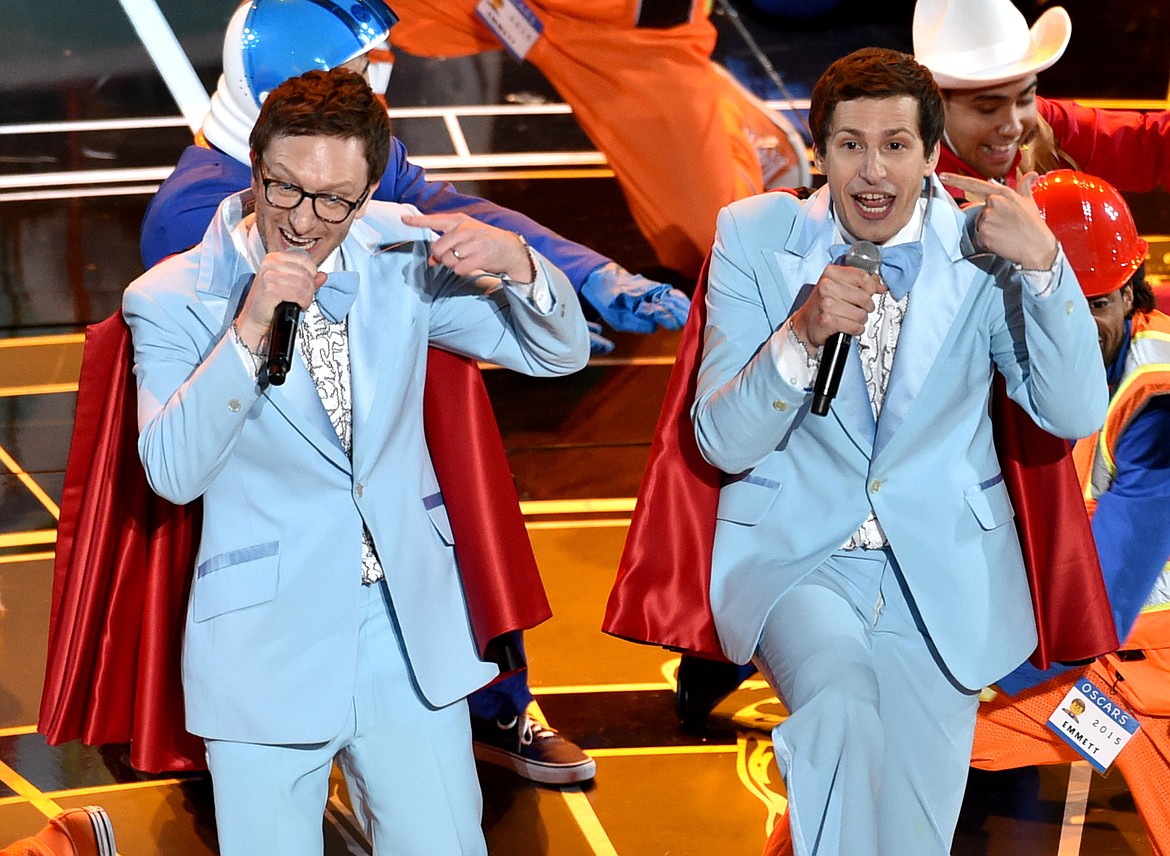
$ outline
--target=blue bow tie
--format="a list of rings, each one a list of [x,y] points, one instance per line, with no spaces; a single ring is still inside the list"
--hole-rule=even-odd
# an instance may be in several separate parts
[[[888,247],[880,247],[881,255],[881,277],[892,295],[899,300],[907,294],[917,278],[922,265],[923,249],[921,242],[911,242]],[[835,262],[839,264],[852,245],[844,244],[835,244],[830,247],[830,253]]]
[[[324,316],[332,323],[337,323],[346,317],[356,297],[360,278],[357,271],[337,271],[329,274],[326,281],[318,290],[315,298]]]

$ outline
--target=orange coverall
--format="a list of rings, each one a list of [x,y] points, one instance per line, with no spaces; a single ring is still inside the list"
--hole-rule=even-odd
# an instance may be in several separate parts
[[[607,159],[625,195],[631,214],[663,265],[695,278],[713,241],[716,216],[723,205],[766,189],[754,139],[779,138],[774,157],[790,162],[791,185],[807,179],[805,150],[797,151],[762,109],[709,60],[717,33],[707,17],[706,0],[692,0],[690,20],[667,28],[637,28],[638,0],[526,0],[541,22],[544,31],[525,57],[541,71],[571,107],[580,126]],[[418,56],[449,57],[500,49],[502,45],[475,12],[477,0],[391,0],[401,20],[391,31],[391,44]]]

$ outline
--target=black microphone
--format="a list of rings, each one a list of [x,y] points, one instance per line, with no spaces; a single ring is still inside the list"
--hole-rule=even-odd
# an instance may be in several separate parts
[[[295,350],[296,335],[300,312],[300,306],[290,301],[283,301],[276,307],[269,336],[269,350],[267,362],[267,379],[271,385],[282,385],[290,368]]]
[[[832,400],[836,396],[852,339],[850,335],[840,332],[829,337],[824,347],[813,388],[814,395],[811,412],[822,417],[828,413]],[[870,241],[859,241],[850,248],[841,264],[845,266],[858,268],[869,274],[876,274],[880,271],[881,256],[879,247]]]
[[[267,363],[267,379],[271,385],[282,385],[291,366],[295,350],[296,335],[301,310],[297,304],[290,301],[282,301],[276,306],[269,335],[269,347]],[[308,255],[307,250],[297,247],[287,251]]]

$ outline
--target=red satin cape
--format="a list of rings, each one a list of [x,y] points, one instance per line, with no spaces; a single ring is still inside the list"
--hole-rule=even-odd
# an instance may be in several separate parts
[[[709,606],[710,564],[721,475],[699,453],[689,412],[694,396],[706,317],[705,296],[707,267],[705,263],[693,297],[690,316],[683,332],[615,582],[608,603],[602,629],[613,636],[662,646],[713,659],[724,659]],[[1117,639],[1097,555],[1068,442],[1041,430],[1006,394],[1002,378],[997,376],[993,390],[993,415],[998,456],[1013,503],[1036,616],[1039,641],[1030,661],[1041,669],[1054,662],[1087,660],[1117,648]]]
[[[88,744],[131,742],[131,765],[148,772],[204,769],[202,740],[185,731],[180,670],[180,643],[200,527],[201,503],[175,506],[150,491],[137,452],[137,407],[129,331],[119,312],[87,329],[73,436],[65,475],[55,561],[47,664],[38,727],[52,745],[78,738]],[[451,522],[475,636],[481,653],[513,669],[522,660],[505,641],[510,631],[530,628],[551,617],[486,389],[474,361],[431,348],[424,396],[424,428]]]

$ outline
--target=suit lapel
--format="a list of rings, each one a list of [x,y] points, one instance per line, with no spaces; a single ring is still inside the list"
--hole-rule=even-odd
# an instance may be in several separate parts
[[[263,394],[305,438],[341,469],[347,472],[351,470],[351,463],[343,448],[323,403],[307,366],[304,362],[298,347],[291,370],[287,374],[285,384],[278,386],[268,385]]]
[[[347,263],[360,274],[361,280],[354,306],[349,316],[351,379],[353,395],[353,454],[355,470],[360,478],[365,449],[380,448],[386,434],[400,416],[403,385],[412,382],[416,370],[414,352],[406,348],[420,333],[413,328],[421,320],[413,310],[406,279],[408,265],[419,265],[427,271],[426,257],[429,247],[424,241],[411,241],[389,246],[384,252],[354,252],[346,254]],[[363,229],[357,240],[364,241],[366,236]],[[416,382],[423,384],[421,372]]]
[[[250,194],[246,193],[231,198],[220,207],[201,249],[196,291],[199,302],[192,304],[192,312],[211,334],[209,349],[226,333],[247,293],[255,274],[247,258],[240,254],[233,242],[231,232],[242,219]],[[350,465],[298,348],[293,367],[282,386],[267,386],[263,394],[305,438],[338,466],[348,472]]]
[[[895,432],[913,413],[919,401],[941,374],[940,359],[949,350],[960,327],[958,320],[969,311],[974,294],[972,284],[982,274],[976,267],[962,263],[973,251],[964,229],[965,220],[948,197],[940,197],[936,191],[923,239],[924,249],[922,272],[912,288],[878,424],[874,450],[875,457],[888,445]]]
[[[802,304],[832,258],[830,252],[836,230],[830,218],[828,189],[823,188],[813,195],[797,216],[783,250],[766,252],[766,261],[795,292],[788,295],[787,308],[775,327]],[[831,406],[831,412],[859,448],[867,452],[872,448],[875,428],[872,409],[855,342],[850,346],[838,392]]]

